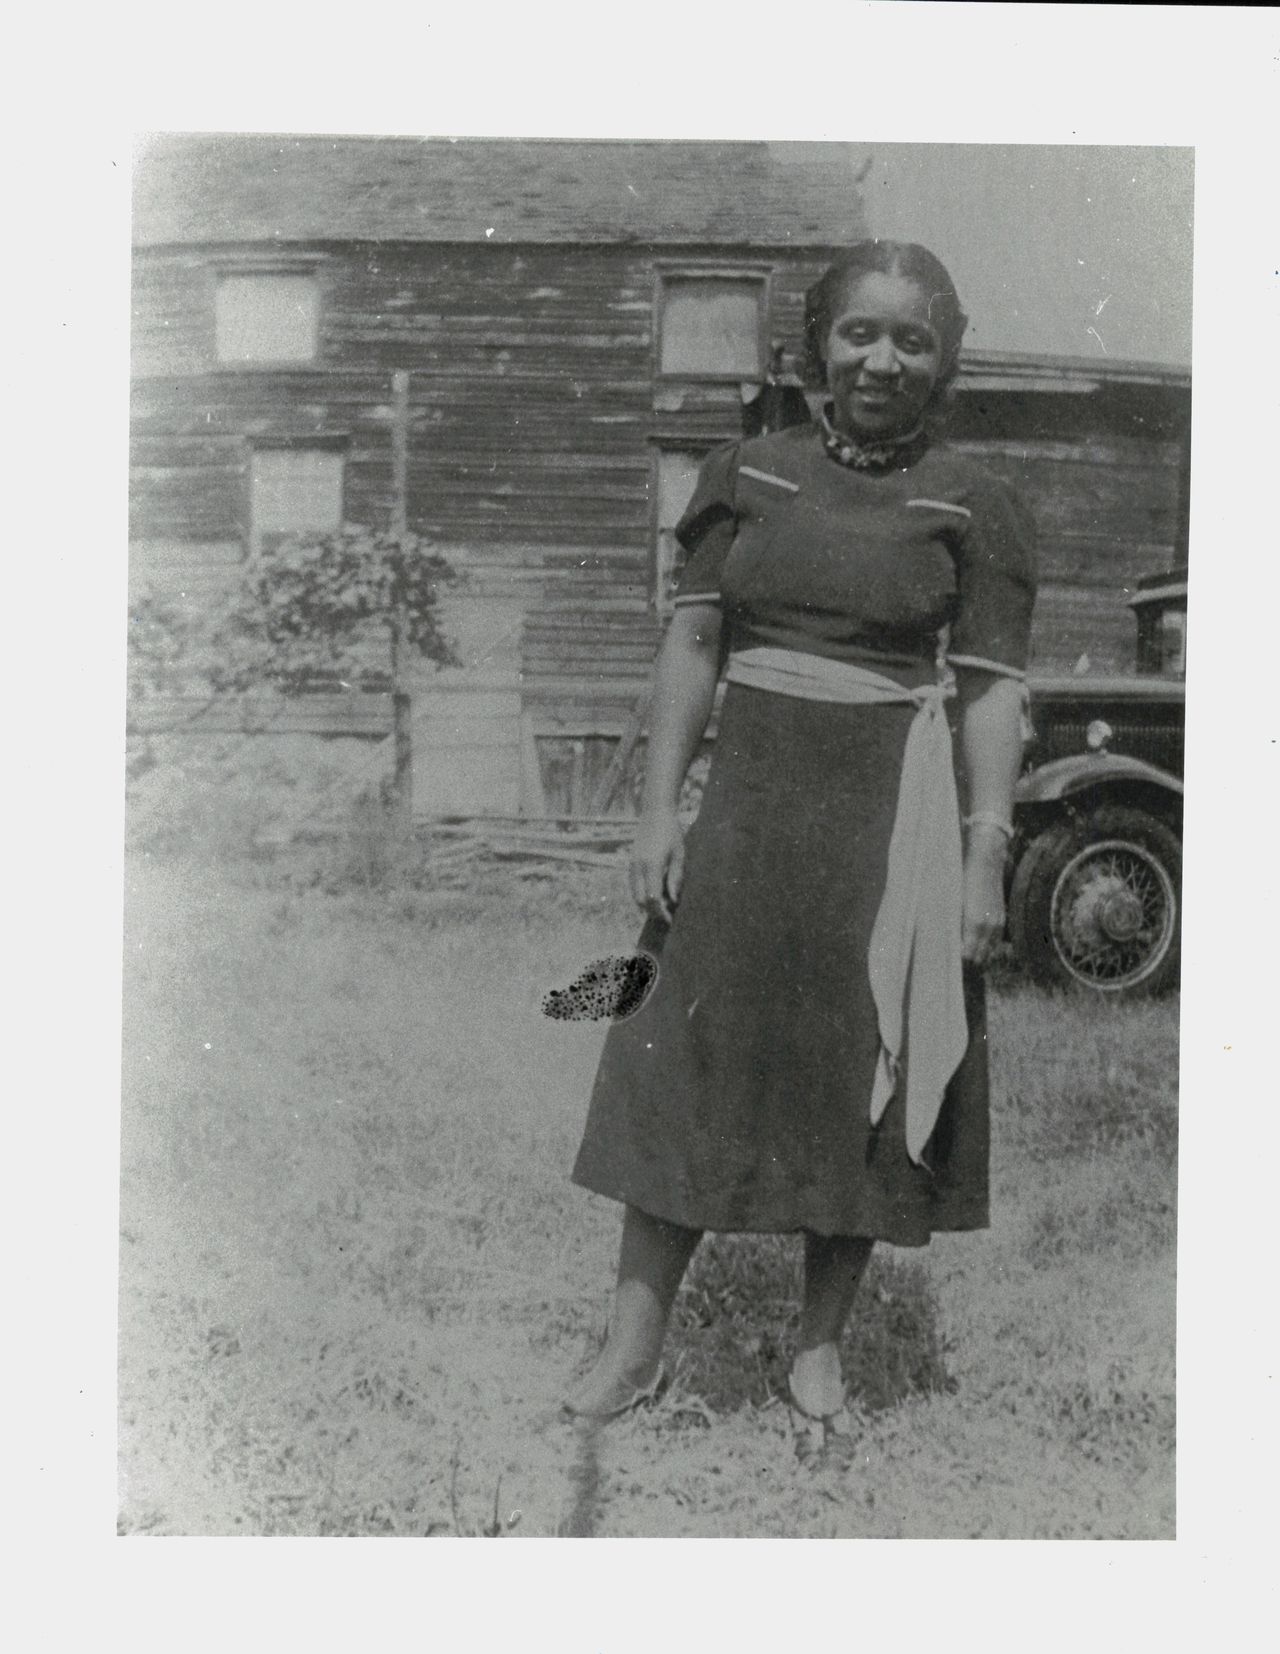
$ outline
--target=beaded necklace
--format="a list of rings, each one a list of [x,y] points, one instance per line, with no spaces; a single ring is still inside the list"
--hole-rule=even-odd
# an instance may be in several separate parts
[[[831,422],[831,403],[821,415],[821,428],[824,447],[829,457],[846,467],[862,470],[881,470],[906,466],[928,443],[928,434],[921,423],[909,431],[877,441],[858,439],[835,429]]]

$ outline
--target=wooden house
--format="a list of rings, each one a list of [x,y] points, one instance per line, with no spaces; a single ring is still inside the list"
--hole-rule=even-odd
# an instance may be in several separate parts
[[[420,815],[588,813],[643,687],[669,602],[675,550],[671,534],[703,453],[757,423],[769,399],[786,393],[785,354],[799,343],[804,291],[837,250],[866,233],[853,145],[382,139],[189,135],[152,137],[139,152],[134,183],[132,579],[196,607],[227,585],[257,534],[392,519],[394,376],[408,374],[408,517],[464,574],[447,613],[465,665],[422,675],[414,694],[415,804]],[[951,435],[1023,484],[1041,525],[1043,592],[1036,633],[1037,664],[1061,670],[1086,652],[1097,666],[1132,665],[1132,624],[1124,599],[1140,577],[1184,559],[1188,376],[1165,368],[985,355],[966,360]],[[354,689],[298,701],[272,727],[385,736],[388,699]],[[217,708],[191,728],[227,727]]]

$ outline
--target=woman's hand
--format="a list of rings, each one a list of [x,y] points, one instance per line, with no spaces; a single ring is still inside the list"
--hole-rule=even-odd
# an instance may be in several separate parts
[[[651,915],[659,916],[669,925],[679,895],[684,865],[684,834],[674,810],[645,811],[640,817],[632,847],[629,869],[631,893],[638,906]]]
[[[1003,833],[987,825],[976,823],[967,829],[963,868],[963,891],[962,958],[976,965],[984,965],[1003,935],[1005,923],[1004,871],[1007,840]]]

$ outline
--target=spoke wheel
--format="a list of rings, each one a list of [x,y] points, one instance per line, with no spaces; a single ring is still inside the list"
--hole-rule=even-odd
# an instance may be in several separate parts
[[[1015,874],[1009,907],[1015,947],[1038,979],[1052,984],[1074,986],[1117,995],[1152,993],[1176,984],[1179,962],[1181,852],[1176,834],[1161,820],[1135,808],[1105,807],[1074,823],[1062,823],[1041,834],[1028,846]]]

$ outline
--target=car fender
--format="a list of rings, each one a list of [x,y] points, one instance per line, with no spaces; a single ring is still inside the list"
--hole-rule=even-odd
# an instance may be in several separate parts
[[[1141,782],[1158,787],[1176,796],[1181,796],[1184,790],[1182,781],[1168,772],[1141,759],[1106,753],[1089,753],[1052,760],[1021,776],[1016,784],[1014,798],[1015,807],[1060,801],[1102,785],[1123,782]]]

